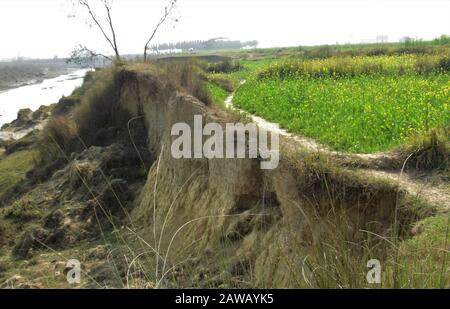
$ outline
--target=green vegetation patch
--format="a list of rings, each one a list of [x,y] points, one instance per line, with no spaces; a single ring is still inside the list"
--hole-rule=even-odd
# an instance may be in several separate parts
[[[450,243],[448,238],[449,236],[449,215],[440,215],[435,217],[430,217],[418,223],[413,229],[415,236],[400,243],[395,265],[398,265],[396,271],[394,278],[394,286],[401,287],[435,287],[448,288],[450,283],[449,270],[449,256],[448,247]]]
[[[424,75],[412,74],[390,75],[375,74],[336,78],[327,76],[321,77],[303,77],[286,79],[274,78],[259,79],[252,77],[237,92],[234,101],[237,106],[277,123],[293,132],[319,140],[337,150],[366,153],[386,150],[401,143],[408,137],[414,133],[434,127],[447,126],[450,122],[450,75],[437,73]]]
[[[213,102],[219,106],[223,106],[225,101],[229,94],[226,90],[219,86],[211,82],[207,82],[207,88]]]
[[[26,173],[27,172],[32,169],[35,161],[36,151],[30,150],[22,150],[24,151],[19,151],[7,156],[0,160],[0,199],[2,199],[6,193],[10,190],[24,178]]]
[[[289,60],[279,61],[258,73],[258,79],[271,78],[275,78],[286,79],[306,76],[309,77],[320,77],[329,76],[338,77],[377,74],[390,75],[419,74],[428,74],[434,72],[439,72],[444,73],[449,71],[450,58],[447,56],[439,55],[428,55],[372,56],[338,57],[305,61],[299,60]]]

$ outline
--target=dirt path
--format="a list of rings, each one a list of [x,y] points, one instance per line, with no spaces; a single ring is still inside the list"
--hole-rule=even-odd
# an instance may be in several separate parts
[[[225,107],[243,112],[249,115],[254,123],[260,127],[272,132],[276,132],[280,135],[298,144],[299,146],[310,150],[324,152],[333,157],[343,164],[353,166],[365,172],[374,177],[390,181],[398,185],[400,189],[406,191],[411,195],[421,197],[431,204],[436,206],[443,211],[450,209],[450,185],[439,177],[426,177],[431,175],[421,174],[401,173],[401,163],[395,155],[390,153],[356,154],[345,153],[334,151],[312,139],[293,134],[281,128],[276,124],[254,115],[249,114],[245,111],[234,107],[233,102],[234,92],[224,101]],[[247,81],[243,80],[240,84],[243,85]]]
[[[326,146],[317,142],[313,139],[293,134],[284,129],[280,128],[277,124],[270,122],[258,116],[249,114],[253,121],[260,127],[272,132],[276,132],[281,136],[283,136],[293,140],[299,143],[301,147],[309,149],[309,150],[325,152],[330,155],[341,161],[353,162],[353,165],[357,165],[361,167],[389,169],[393,166],[398,165],[398,159],[393,154],[387,153],[358,154],[348,153],[344,153],[332,150]],[[234,107],[233,103],[234,93],[233,93],[224,101],[225,107],[240,111],[248,114],[248,112]],[[247,82],[243,80],[240,83],[241,86]]]
[[[364,170],[375,177],[378,177],[384,179],[388,179],[398,184],[400,188],[406,191],[413,196],[421,197],[433,205],[437,206],[439,210],[450,210],[450,195],[449,184],[442,180],[438,180],[438,178],[428,177],[424,174],[420,174],[414,175],[405,173],[401,174],[398,172],[378,170]]]

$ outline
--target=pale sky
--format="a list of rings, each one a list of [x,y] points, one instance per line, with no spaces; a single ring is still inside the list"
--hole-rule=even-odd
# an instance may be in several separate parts
[[[302,0],[179,0],[176,15],[180,20],[175,26],[168,24],[155,36],[154,43],[194,40],[205,40],[215,37],[226,37],[239,40],[258,40],[261,47],[273,47],[344,43],[350,42],[355,43],[373,39],[380,35],[387,35],[390,41],[395,41],[404,36],[432,39],[443,34],[450,34],[450,0]],[[68,18],[74,11],[69,0],[0,0],[0,59],[20,56],[47,58],[55,56],[66,57],[77,44],[82,44],[98,51],[110,53],[106,44],[97,29],[89,29],[82,14],[74,18]],[[168,0],[115,0],[112,13],[115,22],[119,47],[122,54],[141,53],[146,40],[162,12],[163,5]]]

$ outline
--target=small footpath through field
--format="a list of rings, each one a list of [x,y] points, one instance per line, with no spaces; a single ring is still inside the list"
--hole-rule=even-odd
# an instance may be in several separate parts
[[[438,175],[430,175],[422,173],[415,173],[398,170],[392,170],[388,162],[395,159],[393,154],[386,152],[382,152],[371,154],[363,154],[345,153],[332,150],[310,138],[305,137],[291,133],[281,128],[275,123],[266,120],[258,116],[250,114],[244,110],[239,109],[234,106],[233,101],[236,90],[228,96],[224,102],[225,107],[231,109],[239,111],[249,115],[254,123],[260,127],[270,132],[275,132],[292,142],[296,143],[301,147],[306,148],[310,150],[323,152],[336,158],[340,161],[359,162],[359,169],[363,172],[374,177],[383,179],[397,184],[400,190],[404,190],[413,196],[421,197],[431,204],[437,206],[439,211],[446,212],[450,209],[450,189],[447,182],[440,180]],[[246,80],[240,80],[240,86],[246,83]]]

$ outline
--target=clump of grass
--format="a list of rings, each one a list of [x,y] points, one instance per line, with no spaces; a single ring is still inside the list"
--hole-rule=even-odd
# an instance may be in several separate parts
[[[449,72],[450,70],[450,57],[446,56],[448,57],[441,58],[439,62],[439,66],[441,70],[445,72]]]
[[[9,206],[1,210],[1,214],[5,217],[3,218],[14,220],[15,222],[22,223],[30,221],[41,217],[42,215],[35,201],[27,198],[23,198],[14,202]]]
[[[422,133],[411,136],[406,143],[399,148],[400,153],[404,156],[410,156],[407,163],[409,167],[421,170],[430,170],[437,169],[446,170],[449,168],[450,154],[450,127],[446,129],[442,128],[433,128]]]
[[[209,76],[209,82],[210,82],[216,85],[221,88],[230,93],[234,91],[235,89],[233,82],[229,76],[216,74],[213,74]]]
[[[191,60],[186,61],[181,61],[166,63],[161,63],[160,66],[163,70],[162,76],[170,84],[178,89],[181,89],[194,96],[207,105],[211,104],[212,100],[209,92],[207,88],[207,79],[206,75],[201,68],[198,62]]]
[[[427,218],[417,223],[415,227],[412,229],[414,236],[399,243],[396,259],[397,264],[393,262],[386,272],[394,277],[387,276],[388,281],[387,284],[392,286],[399,287],[432,288],[448,288],[450,285],[448,252],[449,238],[449,219],[448,215],[439,215]],[[396,272],[393,274],[393,264],[398,266]]]
[[[316,222],[322,230],[320,241],[311,244],[307,243],[292,230],[285,238],[289,239],[286,245],[292,250],[287,250],[280,245],[279,262],[285,264],[285,271],[288,278],[287,282],[280,282],[280,288],[284,285],[299,288],[448,288],[450,284],[449,278],[448,243],[449,232],[447,216],[429,217],[420,222],[414,230],[416,234],[411,238],[399,241],[394,235],[379,235],[362,230],[358,232],[361,240],[355,241],[348,238],[344,214],[337,215],[342,220],[330,220]],[[366,276],[369,271],[367,264],[372,258],[380,261],[381,283],[367,283]]]
[[[41,164],[47,164],[61,158],[62,156],[67,155],[76,150],[77,140],[76,142],[77,130],[75,123],[65,116],[53,116],[48,122],[42,131],[40,139],[38,144],[38,148],[40,155]]]
[[[224,102],[228,96],[229,94],[227,91],[213,83],[209,82],[207,85],[207,88],[209,92],[212,102],[220,106],[224,106]]]

